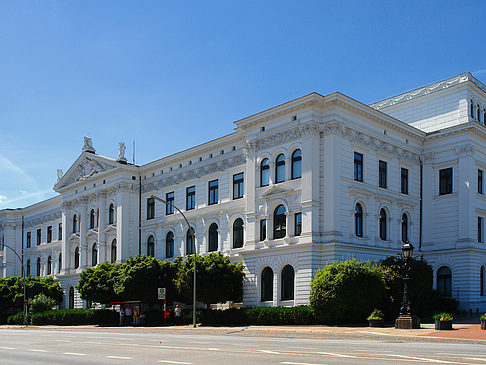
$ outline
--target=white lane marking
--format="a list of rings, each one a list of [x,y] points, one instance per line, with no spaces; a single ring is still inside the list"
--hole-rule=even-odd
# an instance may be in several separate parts
[[[478,361],[482,361],[486,362],[486,359],[484,358],[476,358],[466,357],[466,359]]]
[[[44,352],[42,353],[48,352],[47,350],[39,349],[30,349],[30,351],[35,352]]]
[[[260,352],[270,354],[280,354],[282,353],[278,352],[267,350],[257,350]]]
[[[339,357],[348,358],[356,358],[356,356],[341,354],[334,353],[322,352],[316,352],[317,354],[321,354],[323,355]]]
[[[106,357],[105,355],[105,358],[118,359],[131,360],[134,358],[130,357],[116,356],[111,355],[107,355]]]
[[[213,351],[221,351],[221,349],[217,348],[208,348],[208,350]]]
[[[195,341],[193,342],[189,342],[187,343],[196,344],[210,344],[210,342],[203,342]]]
[[[292,365],[323,365],[321,364],[309,363],[293,362],[282,362],[279,364]]]
[[[161,360],[157,362],[160,363],[175,364],[186,365],[192,365],[192,363],[188,362],[183,362],[167,360]]]
[[[64,352],[65,355],[81,356],[86,356],[87,354],[80,353],[68,352]]]
[[[11,347],[6,347],[0,346],[0,349],[13,350],[15,350],[15,348]]]
[[[290,346],[287,348],[292,349],[299,349],[312,350],[316,350],[319,348],[313,347],[308,347],[294,346]]]
[[[439,363],[456,364],[453,362],[442,360],[427,358],[410,356],[391,354],[387,354],[387,356],[397,357],[407,359],[417,360],[430,362]]]

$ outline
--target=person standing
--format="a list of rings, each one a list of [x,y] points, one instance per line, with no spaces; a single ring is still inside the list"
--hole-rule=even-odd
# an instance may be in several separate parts
[[[125,325],[125,311],[123,307],[121,306],[120,305],[119,318],[119,325],[121,326]]]
[[[127,306],[126,310],[125,311],[125,316],[126,324],[128,325],[132,324],[132,310],[130,306]]]
[[[175,317],[176,325],[180,325],[181,323],[182,315],[182,311],[178,304],[177,306],[176,304],[175,310],[174,308],[174,313]]]

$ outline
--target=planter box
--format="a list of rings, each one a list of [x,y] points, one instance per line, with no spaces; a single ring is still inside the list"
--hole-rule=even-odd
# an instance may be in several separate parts
[[[380,320],[369,320],[369,327],[384,327],[384,320],[382,319]]]
[[[486,320],[481,320],[481,330],[486,330]]]
[[[445,321],[435,320],[435,330],[452,330],[452,322],[454,321]]]

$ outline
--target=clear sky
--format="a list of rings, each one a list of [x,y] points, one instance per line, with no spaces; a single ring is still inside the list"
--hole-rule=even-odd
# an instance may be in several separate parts
[[[361,102],[369,103],[468,71],[481,81],[486,83],[486,1],[371,1],[250,1],[166,1],[160,0],[106,1],[1,0],[0,5],[0,209],[22,207],[55,195],[52,187],[56,179],[56,168],[67,170],[80,154],[84,136],[91,136],[97,153],[116,158],[119,140],[127,144],[127,157],[132,157],[132,142],[136,141],[136,164],[143,164],[232,132],[236,120],[314,91],[324,94],[339,91]]]

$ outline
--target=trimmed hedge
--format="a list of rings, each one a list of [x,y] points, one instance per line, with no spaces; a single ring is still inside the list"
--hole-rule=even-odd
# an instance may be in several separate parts
[[[300,325],[317,323],[313,310],[308,306],[285,307],[277,306],[275,307],[256,307],[240,309],[230,309],[221,311],[215,310],[210,310],[202,312],[199,317],[199,321],[204,325],[246,325],[250,324],[257,325]]]
[[[63,310],[54,310],[38,313],[29,314],[28,321],[29,319],[29,324],[36,325],[81,325],[86,324],[109,325],[118,323],[119,317],[118,313],[115,311],[107,310],[85,309],[65,309]],[[6,320],[10,324],[23,324],[23,313],[19,313],[10,317]]]

